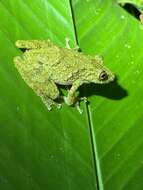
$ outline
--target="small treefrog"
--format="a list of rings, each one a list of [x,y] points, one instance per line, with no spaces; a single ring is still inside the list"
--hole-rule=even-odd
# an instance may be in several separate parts
[[[49,110],[54,106],[60,107],[55,100],[55,99],[59,97],[59,91],[57,86],[58,84],[63,85],[70,85],[71,87],[66,98],[64,99],[66,104],[70,106],[71,105],[75,104],[76,98],[76,92],[79,87],[80,86],[85,83],[92,83],[101,84],[108,83],[114,80],[114,75],[108,68],[103,65],[103,60],[98,56],[92,57],[94,56],[87,55],[74,49],[70,49],[68,42],[66,48],[62,48],[57,46],[49,40],[18,40],[16,42],[16,46],[21,49],[26,49],[22,56],[18,56],[14,58],[14,63],[22,77],[29,86],[34,90],[37,95],[41,97],[42,100]]]

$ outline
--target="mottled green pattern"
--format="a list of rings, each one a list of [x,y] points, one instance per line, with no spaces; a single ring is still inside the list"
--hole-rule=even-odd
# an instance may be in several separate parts
[[[14,62],[16,67],[20,73],[27,84],[35,91],[38,96],[40,96],[46,106],[47,106],[48,110],[52,110],[52,106],[60,106],[54,100],[59,97],[60,94],[57,85],[71,85],[71,87],[65,100],[66,105],[73,105],[76,100],[76,92],[82,84],[91,84],[89,83],[101,84],[108,83],[114,80],[114,76],[111,71],[104,66],[102,59],[97,56],[93,57],[89,56],[70,48],[68,43],[66,48],[61,48],[53,44],[50,40],[44,41],[33,40],[31,41],[20,41],[20,40],[16,42],[16,46],[20,48],[25,48],[27,49],[22,57],[18,56],[14,58]]]

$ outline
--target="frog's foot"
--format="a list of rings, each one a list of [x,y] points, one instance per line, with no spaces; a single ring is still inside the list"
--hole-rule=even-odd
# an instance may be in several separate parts
[[[55,106],[57,109],[61,109],[62,105],[57,103],[53,103],[55,104],[52,104],[48,105],[50,104],[45,104],[48,110],[51,111]]]
[[[62,105],[63,104],[56,103],[56,105],[57,109],[61,109]]]
[[[46,98],[42,98],[42,100],[45,105],[50,112],[55,106],[58,110],[59,109],[61,108],[61,104],[57,103],[53,100],[49,98],[44,99]]]
[[[68,102],[68,98],[65,96],[63,96],[63,99],[66,104],[69,105]]]
[[[88,98],[86,97],[83,97],[79,98],[80,101],[84,101],[86,104],[88,102]]]
[[[88,101],[87,97],[82,97],[78,99],[80,100],[76,102],[75,106],[81,115],[83,113],[83,109],[80,108],[80,101],[84,101],[84,103],[87,103]]]
[[[70,38],[67,37],[65,38],[66,42],[66,47],[67,49],[72,49],[72,48],[71,48],[69,42],[70,44]],[[75,50],[78,51],[80,49],[78,45],[76,45],[73,49]]]
[[[22,63],[23,63],[23,59],[19,56],[14,57],[14,61],[13,59],[15,66],[17,66]]]
[[[69,44],[70,40],[67,36],[65,39],[66,43],[66,47],[67,49],[71,49],[70,45]]]
[[[78,100],[75,105],[75,106],[80,114],[84,113],[83,112],[83,109],[80,108],[80,102]]]
[[[77,44],[73,49],[77,51],[81,50],[80,49],[80,48]]]

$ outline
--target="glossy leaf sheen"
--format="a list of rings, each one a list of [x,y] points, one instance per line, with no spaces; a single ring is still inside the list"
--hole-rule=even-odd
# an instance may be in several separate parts
[[[5,190],[41,190],[47,189],[54,190],[58,189],[63,190],[71,189],[72,190],[94,190],[99,189],[112,190],[143,190],[143,184],[142,180],[143,144],[142,135],[143,131],[143,100],[142,102],[143,90],[142,85],[143,75],[142,71],[143,49],[143,32],[141,24],[133,17],[119,6],[116,1],[96,0],[74,0],[70,2],[66,0],[57,1],[47,0],[12,0],[0,0],[0,7],[0,86],[1,90],[0,109],[0,189]],[[16,69],[13,64],[13,57],[21,53],[16,49],[14,44],[17,39],[50,39],[60,46],[65,47],[65,36],[70,38],[72,47],[76,46],[76,37],[83,52],[93,55],[98,54],[103,55],[105,63],[118,77],[117,82],[104,86],[91,85],[85,86],[81,91],[91,100],[87,108],[83,103],[84,114],[80,115],[75,108],[69,108],[65,104],[61,110],[54,110],[49,113],[40,99],[25,83]],[[71,7],[74,15],[74,20],[72,16]]]
[[[137,189],[141,190],[143,188],[142,177],[143,173],[142,169],[143,151],[142,152],[143,144],[143,140],[142,136],[143,128],[143,111],[142,113],[143,103],[142,99],[143,93],[142,83],[143,79],[143,66],[142,62],[143,58],[143,46],[141,42],[143,41],[143,32],[141,24],[136,19],[126,12],[113,1],[85,1],[77,0],[74,5],[75,9],[75,16],[77,32],[80,46],[83,51],[93,55],[97,53],[104,55],[105,64],[109,66],[116,74],[118,78],[117,83],[112,84],[107,87],[100,87],[96,89],[99,91],[91,92],[101,96],[92,96],[89,109],[91,116],[91,126],[93,133],[94,145],[96,152],[96,157],[100,187],[107,190],[116,189],[133,190]],[[83,16],[82,12],[86,13]],[[78,11],[79,9],[83,12]]]
[[[96,185],[94,166],[92,156],[92,151],[89,133],[88,123],[85,110],[83,115],[79,114],[76,109],[65,106],[60,110],[54,110],[49,112],[44,105],[39,97],[27,86],[14,66],[13,61],[13,57],[21,53],[15,47],[14,42],[19,39],[50,39],[61,46],[65,47],[65,36],[71,38],[71,45],[74,46],[75,42],[75,37],[70,4],[67,0],[57,1],[35,0],[31,1],[27,0],[23,1],[15,0],[2,0],[0,3],[0,17],[1,19],[0,26],[0,87],[1,91],[0,106],[0,189],[5,190],[45,190],[49,189],[53,190],[58,189],[64,190],[65,189],[87,189],[87,185],[91,189],[95,189]]]

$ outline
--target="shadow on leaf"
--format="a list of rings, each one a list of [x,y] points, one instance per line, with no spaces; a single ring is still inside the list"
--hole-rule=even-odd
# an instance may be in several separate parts
[[[95,95],[101,96],[111,99],[115,100],[119,100],[126,97],[127,96],[128,96],[127,90],[126,90],[117,83],[117,78],[115,81],[108,84],[95,84],[91,83],[93,84],[84,85],[79,88],[80,93],[80,97],[89,97]]]

